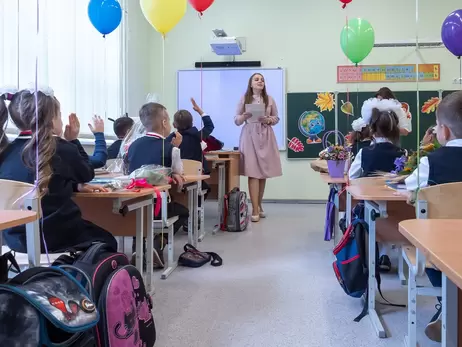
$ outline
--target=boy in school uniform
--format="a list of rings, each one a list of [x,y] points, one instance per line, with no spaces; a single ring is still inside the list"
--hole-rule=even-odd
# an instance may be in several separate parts
[[[442,147],[420,159],[419,168],[414,171],[405,181],[406,187],[408,191],[416,191],[420,188],[441,184],[462,182],[462,146],[462,91],[458,91],[446,96],[439,105],[436,114],[436,137]],[[441,297],[438,297],[437,311],[427,326],[425,330],[426,335],[432,340],[437,341],[441,341]],[[441,272],[432,268],[427,268],[426,273],[434,287],[442,287],[442,277]]]
[[[116,159],[118,156],[123,139],[134,124],[133,118],[128,117],[128,113],[124,116],[119,118],[114,121],[113,129],[118,139],[107,149],[108,155],[108,159]]]
[[[183,184],[183,167],[178,146],[181,142],[181,135],[177,133],[171,142],[165,138],[171,131],[170,119],[166,109],[163,105],[156,103],[147,103],[141,109],[139,114],[142,125],[146,128],[146,135],[139,138],[130,145],[126,158],[128,162],[128,170],[130,174],[137,169],[145,165],[159,165],[171,168],[173,180],[180,186]],[[189,212],[187,208],[180,204],[175,202],[170,202],[167,206],[167,213],[168,217],[179,216],[178,220],[174,224],[174,232],[177,232],[189,217]],[[153,254],[155,268],[163,268],[164,264],[162,244],[166,245],[166,242],[162,242],[161,235],[157,235],[154,241],[154,247]],[[156,220],[161,216],[155,216]],[[136,257],[132,257],[132,262],[135,258]]]

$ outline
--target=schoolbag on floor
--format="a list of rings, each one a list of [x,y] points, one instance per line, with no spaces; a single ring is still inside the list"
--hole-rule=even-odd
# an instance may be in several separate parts
[[[81,270],[92,280],[90,285],[93,289],[94,300],[101,315],[100,323],[96,326],[95,333],[98,347],[136,347],[140,346],[147,347],[155,346],[156,334],[154,320],[152,314],[152,301],[145,288],[143,277],[135,267],[129,264],[129,260],[125,254],[115,252],[108,244],[99,243],[92,246],[85,252],[79,255],[72,265],[60,265],[78,278]]]
[[[337,191],[335,188],[331,188],[329,194],[328,200],[326,204],[326,212],[324,232],[324,240],[326,241],[330,241],[334,235],[335,213],[335,197],[337,193]]]
[[[215,267],[221,266],[223,262],[221,257],[217,254],[213,252],[202,252],[190,244],[186,244],[184,247],[184,251],[179,257],[178,261],[178,265],[188,267],[197,268],[202,266],[208,263]]]
[[[230,232],[240,232],[246,230],[249,220],[248,209],[247,196],[246,192],[240,191],[241,190],[235,186],[229,193],[225,195],[224,200],[224,214],[223,223],[220,230],[226,230]]]
[[[368,279],[369,275],[366,248],[366,236],[368,232],[368,225],[363,219],[355,218],[348,227],[342,238],[333,251],[334,255],[336,259],[333,263],[333,269],[338,281],[340,285],[347,295],[355,298],[359,298],[366,294],[366,300],[362,311],[359,316],[353,320],[359,322],[368,312],[368,302],[367,298],[368,290]],[[386,305],[398,307],[405,307],[405,305],[399,305],[391,303],[383,296],[381,289],[381,279],[379,265],[379,257],[378,246],[376,242],[376,263],[375,276],[379,293]]]
[[[17,347],[40,347],[44,346],[81,347],[93,347],[95,342],[93,331],[100,317],[94,303],[90,300],[90,295],[76,279],[64,270],[56,267],[35,267],[27,270],[14,277],[5,284],[0,285],[0,346]]]

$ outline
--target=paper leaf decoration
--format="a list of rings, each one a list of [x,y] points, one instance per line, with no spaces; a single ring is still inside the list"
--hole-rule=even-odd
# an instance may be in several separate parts
[[[302,142],[299,139],[295,137],[294,136],[291,140],[287,140],[289,141],[288,146],[288,148],[297,153],[305,151],[304,150],[304,146]]]
[[[441,101],[441,99],[437,97],[433,97],[431,98],[425,102],[421,109],[421,112],[424,113],[429,114],[435,112],[438,106]]]
[[[328,110],[328,111],[332,111],[334,107],[335,103],[334,94],[327,92],[323,93],[319,93],[317,94],[317,98],[315,102],[315,105],[319,108],[321,112]]]

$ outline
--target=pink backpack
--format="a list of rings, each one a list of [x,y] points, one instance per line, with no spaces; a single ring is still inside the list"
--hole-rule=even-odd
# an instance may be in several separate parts
[[[92,246],[85,252],[77,257],[72,265],[59,265],[74,275],[78,280],[86,282],[85,278],[90,278],[94,301],[100,314],[100,320],[95,330],[95,337],[98,347],[153,347],[156,339],[156,331],[152,311],[153,305],[150,297],[146,291],[144,284],[143,277],[135,267],[129,264],[129,260],[125,254],[117,253],[106,244],[99,243]],[[87,276],[80,276],[82,272]]]

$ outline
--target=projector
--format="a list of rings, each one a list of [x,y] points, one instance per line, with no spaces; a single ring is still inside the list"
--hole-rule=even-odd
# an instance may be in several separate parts
[[[230,37],[221,29],[213,29],[214,36],[210,43],[210,45],[214,53],[218,55],[227,56],[242,55],[243,50],[242,45],[238,38],[234,37]]]

